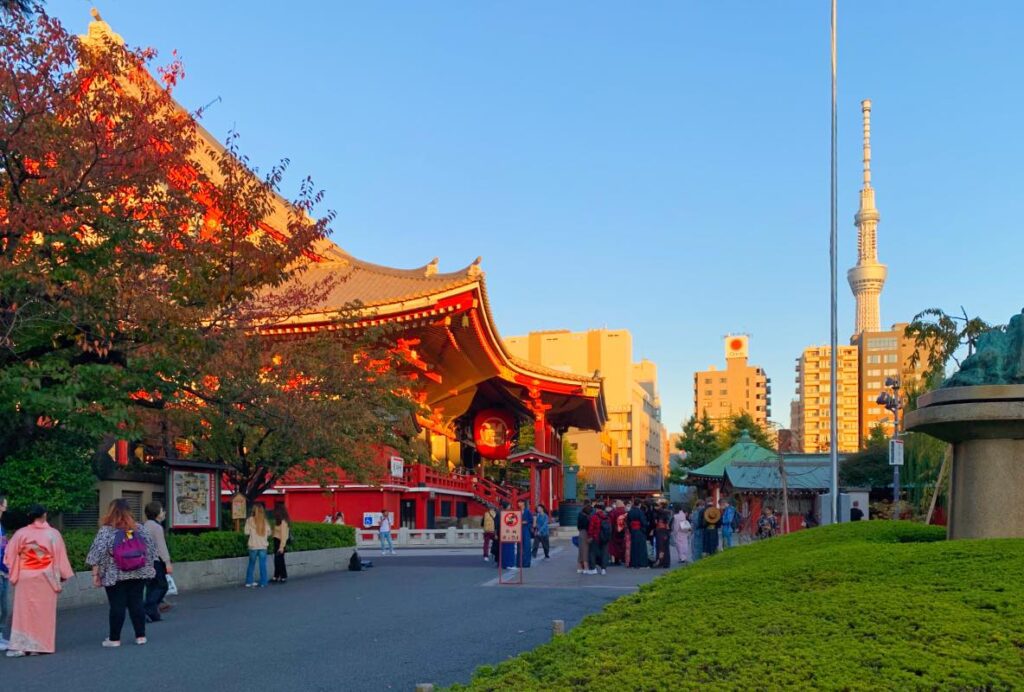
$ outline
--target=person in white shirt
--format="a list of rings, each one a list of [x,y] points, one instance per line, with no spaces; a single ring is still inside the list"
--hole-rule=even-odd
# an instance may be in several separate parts
[[[381,511],[381,519],[379,527],[379,538],[383,555],[389,554],[394,555],[395,551],[393,546],[391,534],[391,521],[390,514],[386,509]]]
[[[153,622],[161,620],[161,603],[168,590],[168,584],[166,576],[173,571],[162,524],[166,516],[165,510],[160,502],[154,501],[146,505],[145,509],[146,521],[143,526],[152,538],[155,545],[157,557],[154,562],[155,576],[147,582],[144,603],[144,607],[147,620]]]

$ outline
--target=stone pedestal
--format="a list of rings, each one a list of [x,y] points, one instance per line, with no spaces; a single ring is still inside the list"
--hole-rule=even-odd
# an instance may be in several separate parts
[[[1024,385],[982,385],[941,389],[920,396],[917,410],[906,414],[905,429],[925,433],[953,444],[953,465],[951,478],[948,535],[951,539],[964,538],[1024,537]]]

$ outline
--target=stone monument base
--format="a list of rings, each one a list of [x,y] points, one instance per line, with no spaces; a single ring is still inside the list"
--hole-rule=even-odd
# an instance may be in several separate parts
[[[906,413],[905,430],[929,434],[953,445],[953,464],[951,477],[948,538],[969,538],[1024,537],[1024,385],[980,385],[940,389],[920,396],[917,410]]]

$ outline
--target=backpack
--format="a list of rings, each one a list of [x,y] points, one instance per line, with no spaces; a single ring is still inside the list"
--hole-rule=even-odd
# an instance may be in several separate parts
[[[112,552],[113,562],[121,572],[131,572],[145,567],[147,563],[147,547],[138,529],[132,531],[118,530],[116,535]]]
[[[601,519],[599,534],[599,542],[603,544],[610,542],[612,531],[611,524],[607,516]]]
[[[741,526],[741,517],[738,511],[734,507],[730,506],[725,509],[725,515],[723,518],[723,525],[728,526],[733,531],[738,531]]]
[[[357,551],[354,551],[350,559],[348,567],[349,571],[362,571],[362,564]]]

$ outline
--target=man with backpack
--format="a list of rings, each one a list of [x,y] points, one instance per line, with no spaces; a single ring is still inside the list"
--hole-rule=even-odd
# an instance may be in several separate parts
[[[722,510],[722,547],[725,549],[733,547],[733,534],[741,529],[741,515],[729,500],[723,498],[720,502],[720,506]]]
[[[607,561],[605,557],[608,544],[611,540],[612,530],[610,519],[605,512],[605,505],[598,503],[591,514],[587,531],[590,541],[589,569],[584,574],[598,574],[598,567],[600,567],[600,574],[606,574],[606,565]]]

